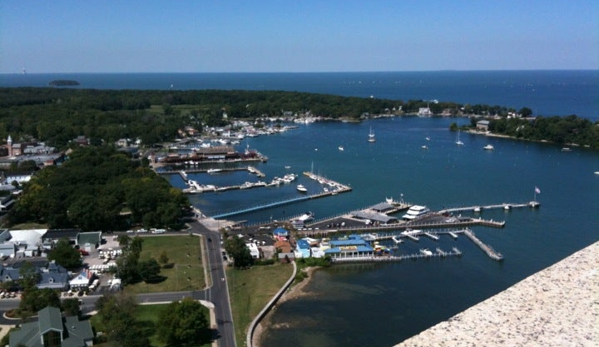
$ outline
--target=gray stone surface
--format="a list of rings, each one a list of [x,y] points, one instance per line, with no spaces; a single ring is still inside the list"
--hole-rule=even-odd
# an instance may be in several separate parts
[[[428,346],[453,346],[457,347],[472,346],[580,346],[599,347],[599,242],[598,242],[539,272],[525,279],[504,291],[411,338],[395,346],[403,347]]]

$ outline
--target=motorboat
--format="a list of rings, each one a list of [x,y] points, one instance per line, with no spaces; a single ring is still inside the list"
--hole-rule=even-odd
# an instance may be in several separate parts
[[[344,147],[342,146],[340,146],[338,147],[339,151],[344,151]]]
[[[210,168],[212,169],[208,169],[207,172],[207,173],[211,174],[218,173],[222,171],[222,169]]]
[[[482,148],[485,150],[494,150],[494,146],[490,144],[488,144]]]
[[[401,217],[405,220],[412,220],[422,216],[430,212],[430,209],[425,206],[419,205],[413,205],[408,209],[407,213]]]
[[[570,152],[571,150],[571,148],[565,147],[561,149],[561,151],[566,152]]]
[[[298,184],[300,185],[297,185],[296,189],[300,192],[304,193],[308,191],[307,190],[302,184]]]
[[[427,150],[428,148],[428,146],[426,145],[422,145],[421,148]]]
[[[420,249],[420,253],[424,255],[425,256],[429,257],[433,255],[433,254],[434,253],[427,248],[423,248],[425,249]]]

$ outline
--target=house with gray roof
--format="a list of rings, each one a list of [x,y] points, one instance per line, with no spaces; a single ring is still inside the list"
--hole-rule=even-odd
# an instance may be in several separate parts
[[[41,289],[47,288],[51,289],[64,290],[68,289],[69,281],[69,275],[66,269],[53,261],[50,262],[46,261],[39,261],[35,262],[29,262],[34,266],[34,271],[38,274],[40,279],[36,286]],[[12,265],[0,265],[0,282],[17,281],[21,278],[20,270],[25,262],[18,262]]]
[[[26,323],[22,324],[19,330],[11,332],[9,336],[9,347],[24,346],[31,347],[58,346],[67,347],[84,347],[93,346],[93,340],[94,334],[89,320],[80,321],[78,317],[73,316],[63,317],[59,309],[55,307],[48,306],[38,312],[38,321]]]

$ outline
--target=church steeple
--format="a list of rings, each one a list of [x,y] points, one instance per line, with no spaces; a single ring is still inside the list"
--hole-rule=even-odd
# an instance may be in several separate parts
[[[12,151],[12,139],[10,135],[9,134],[7,140],[8,152],[8,156],[11,157],[13,156]]]

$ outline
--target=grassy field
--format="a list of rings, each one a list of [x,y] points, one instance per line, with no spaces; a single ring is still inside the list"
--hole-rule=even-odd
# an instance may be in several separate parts
[[[158,283],[148,284],[143,282],[127,286],[124,291],[132,294],[156,292],[167,292],[191,290],[200,290],[204,288],[206,283],[203,266],[202,265],[200,245],[201,238],[187,235],[179,236],[164,236],[144,237],[140,260],[146,260],[153,257],[158,260],[161,253],[165,251],[169,260],[168,262],[175,265],[171,268],[165,268],[161,269],[160,276],[164,276],[165,280]]]
[[[245,346],[246,337],[246,333],[250,323],[280,289],[290,277],[293,271],[292,265],[288,264],[277,264],[268,266],[255,266],[247,270],[241,270],[227,269],[227,276],[231,302],[236,339],[238,346]]]

